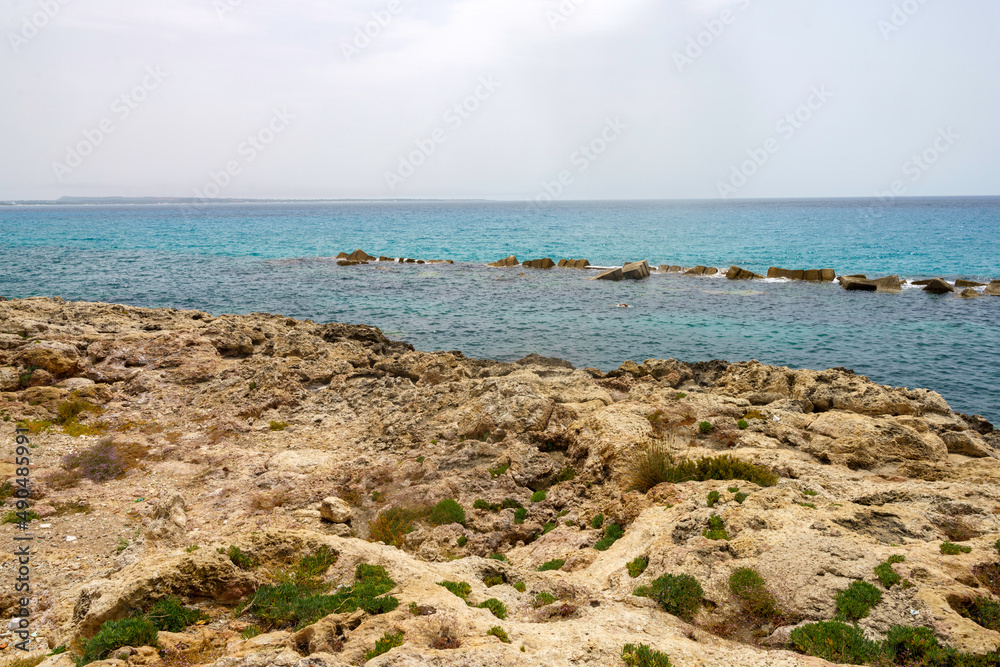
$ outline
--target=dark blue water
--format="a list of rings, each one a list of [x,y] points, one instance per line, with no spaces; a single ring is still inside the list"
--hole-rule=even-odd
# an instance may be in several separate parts
[[[520,259],[582,257],[603,266],[644,258],[655,264],[741,266],[764,273],[769,265],[791,268],[835,268],[839,273],[898,274],[909,279],[941,275],[986,280],[1000,277],[1000,199],[927,199],[881,203],[868,200],[757,202],[627,202],[561,203],[540,208],[524,203],[402,203],[266,205],[66,207],[0,207],[0,293],[9,297],[48,295],[157,307],[197,308],[217,314],[267,311],[316,320],[372,324],[425,350],[461,350],[471,356],[512,359],[534,352],[608,370],[625,361],[668,356],[690,361],[724,358],[812,368],[846,366],[885,384],[931,388],[942,393],[955,409],[1000,418],[1000,298],[964,299],[931,296],[913,288],[898,294],[846,293],[837,286],[774,281],[737,282],[720,279],[656,275],[641,283],[588,282],[589,272],[490,269],[482,264],[515,253]],[[378,265],[339,267],[324,258],[360,247],[375,255],[454,259],[455,265]]]

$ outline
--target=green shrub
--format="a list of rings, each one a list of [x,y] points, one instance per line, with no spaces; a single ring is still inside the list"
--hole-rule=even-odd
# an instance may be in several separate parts
[[[701,605],[704,596],[704,592],[700,584],[694,577],[685,574],[679,575],[666,574],[656,579],[648,586],[641,586],[634,591],[634,595],[648,597],[659,603],[663,610],[686,621],[691,622]]]
[[[325,574],[329,567],[336,563],[338,557],[336,553],[332,552],[326,545],[321,545],[315,553],[302,557],[291,571],[289,575],[290,580],[297,583],[309,583]]]
[[[699,424],[699,432],[702,434],[710,434],[714,430],[714,426],[708,421],[704,421]]]
[[[802,493],[807,496],[817,496],[818,492],[814,490],[810,489],[803,489]]]
[[[0,524],[10,524],[29,523],[32,521],[39,520],[42,518],[34,510],[20,511],[13,509],[8,511],[0,522]]]
[[[483,499],[476,499],[473,504],[473,508],[484,511],[492,511],[495,505],[492,505]]]
[[[271,431],[282,431],[288,428],[289,424],[284,422],[276,421],[269,421],[269,426]]]
[[[730,590],[739,601],[743,612],[750,616],[762,619],[770,619],[779,615],[778,605],[774,596],[767,588],[764,580],[757,571],[751,568],[743,567],[734,571],[729,578],[729,584]]]
[[[370,660],[389,651],[393,648],[402,646],[404,642],[404,632],[401,630],[397,632],[386,632],[376,643],[374,649],[366,652],[364,656],[365,661]]]
[[[836,605],[839,618],[855,621],[868,616],[870,609],[880,602],[882,598],[882,592],[872,584],[862,581],[854,581],[848,588],[838,593],[836,597]]]
[[[503,621],[507,616],[507,610],[504,604],[500,601],[494,598],[490,598],[477,605],[478,608],[482,608],[490,610],[493,614],[493,615]]]
[[[259,566],[259,559],[244,553],[237,546],[231,545],[225,553],[229,558],[232,563],[241,569],[246,570],[252,570]]]
[[[686,459],[675,461],[663,443],[655,441],[635,451],[626,461],[626,489],[646,492],[661,483],[681,483],[689,481],[730,480],[745,480],[766,488],[777,484],[778,476],[766,468],[745,462],[730,455],[704,457],[696,460]]]
[[[58,416],[54,422],[63,425],[75,421],[79,415],[86,411],[91,411],[96,412],[100,410],[83,399],[75,398],[59,403],[57,407]]]
[[[514,523],[518,525],[523,524],[527,517],[528,513],[527,509],[523,508],[518,508],[515,512],[514,519]]]
[[[822,621],[797,628],[790,634],[790,642],[798,650],[808,655],[818,657],[837,664],[865,664],[881,656],[881,648],[878,644],[867,639],[859,628],[836,621]]]
[[[619,539],[624,535],[624,532],[620,525],[616,523],[610,523],[604,530],[603,537],[594,544],[594,548],[599,551],[606,551]]]
[[[538,608],[552,604],[558,599],[550,593],[543,591],[536,595],[533,601],[533,607]]]
[[[709,519],[709,528],[703,531],[703,536],[711,540],[724,540],[728,541],[730,539],[726,530],[723,519],[717,515],[712,515]]]
[[[972,549],[966,546],[956,544],[949,541],[946,541],[940,545],[940,552],[945,555],[957,555],[961,553],[970,553]]]
[[[493,626],[487,633],[487,635],[496,637],[503,643],[510,644],[511,642],[506,632],[499,626]]]
[[[252,625],[242,630],[240,635],[243,640],[248,640],[260,635],[261,633],[260,628],[254,625]]]
[[[373,542],[380,542],[401,548],[407,534],[415,529],[414,523],[427,515],[427,510],[423,508],[407,508],[395,507],[381,511],[374,520],[369,523],[369,540]]]
[[[200,620],[208,618],[202,611],[184,607],[178,597],[170,596],[157,601],[145,615],[159,631],[178,632]]]
[[[522,593],[526,591],[526,586],[524,582],[523,581],[519,581],[514,583],[513,586],[514,589]]]
[[[428,522],[435,526],[446,525],[454,523],[459,524],[464,524],[466,520],[465,510],[458,502],[452,499],[444,499],[439,502],[432,508],[428,517]]]
[[[362,563],[356,567],[355,584],[340,589],[333,595],[320,594],[327,587],[316,582],[286,583],[262,586],[236,609],[236,613],[252,612],[265,628],[276,629],[289,627],[300,629],[331,613],[349,613],[361,609],[371,614],[379,614],[391,611],[400,604],[397,598],[383,595],[396,586],[382,566],[375,566]]]
[[[523,507],[522,504],[515,499],[507,498],[502,501],[501,505],[501,509],[519,509]]]
[[[890,564],[893,564],[905,562],[905,556],[897,554],[889,557],[886,561]]]
[[[493,553],[488,557],[491,559],[503,562],[509,562],[505,554],[501,553]]]
[[[467,544],[468,540],[469,539],[465,536],[463,535],[458,537],[457,541],[457,545],[461,548],[465,546]]]
[[[565,559],[553,559],[537,567],[535,571],[552,571],[561,569],[565,563]]]
[[[905,561],[905,557],[898,555],[892,555],[887,561],[880,564],[873,569],[880,582],[887,590],[902,580],[901,576],[892,569],[892,564]]]
[[[537,503],[542,502],[546,499],[547,495],[546,490],[540,490],[533,493],[531,497],[531,503]]]
[[[629,667],[672,667],[667,655],[661,652],[652,650],[648,645],[641,644],[637,645],[628,644],[623,647],[621,657],[625,664]]]
[[[998,539],[994,544],[995,549],[999,552],[1000,552],[1000,539]]]
[[[105,659],[114,651],[123,647],[157,646],[157,630],[151,621],[144,617],[134,617],[115,621],[108,621],[102,624],[98,632],[91,639],[84,642],[83,647],[83,653],[79,661],[80,666],[92,662]]]
[[[960,609],[961,615],[966,617],[983,627],[990,630],[1000,631],[1000,604],[986,597],[977,597],[972,600],[970,604]]]
[[[542,533],[543,535],[554,530],[557,526],[556,522],[549,521],[544,524]]]
[[[931,630],[925,627],[909,627],[896,625],[891,628],[883,645],[883,649],[887,658],[897,664],[922,666],[923,665],[937,665],[948,664],[947,653],[940,645]]]
[[[466,601],[472,590],[471,585],[466,582],[443,581],[438,583],[438,585],[442,586],[455,595]]]
[[[591,527],[595,529],[599,529],[603,526],[605,519],[603,514],[600,513],[593,517],[590,523]]]
[[[720,498],[720,495],[718,491],[710,491],[707,497],[707,503],[708,507],[712,508],[715,504],[719,502]]]
[[[484,585],[488,588],[495,586],[500,585],[504,583],[504,579],[502,575],[498,574],[487,574],[483,579]]]
[[[627,564],[627,569],[631,578],[637,578],[648,568],[648,558],[640,556],[634,559]]]
[[[746,419],[741,419],[737,421],[737,425],[740,430],[745,430],[749,427],[749,423]]]
[[[734,494],[734,499],[738,504],[742,504],[748,496],[749,494],[742,492],[738,492]]]

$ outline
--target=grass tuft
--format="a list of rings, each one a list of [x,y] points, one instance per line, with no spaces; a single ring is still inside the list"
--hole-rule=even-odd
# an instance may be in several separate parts
[[[502,643],[510,644],[511,642],[506,632],[499,626],[493,626],[487,633],[488,636],[494,636],[498,638]]]
[[[404,642],[404,633],[401,629],[395,632],[387,632],[376,642],[375,647],[371,650],[366,652],[364,656],[365,661],[371,660],[376,657],[381,655],[396,647],[402,646]]]
[[[839,618],[854,621],[867,617],[871,609],[882,600],[882,592],[870,583],[862,581],[854,581],[848,588],[838,593],[836,597],[836,605]]]
[[[544,563],[536,568],[536,571],[551,571],[560,570],[565,563],[565,559],[554,559]]]
[[[629,667],[672,667],[667,655],[661,652],[652,650],[648,645],[642,644],[636,645],[628,644],[623,647],[621,657],[625,664]]]
[[[641,556],[634,559],[627,564],[627,570],[631,578],[637,578],[648,568],[648,557]]]
[[[940,546],[940,552],[945,555],[956,555],[964,553],[970,553],[973,549],[967,546],[959,545],[949,541],[945,541]]]
[[[462,599],[467,601],[468,596],[472,593],[471,585],[466,582],[442,581],[437,584],[445,588],[455,595]]]
[[[459,524],[464,524],[466,519],[465,510],[458,502],[452,499],[444,499],[435,505],[431,510],[428,517],[428,522],[435,526],[446,525],[454,523]]]
[[[765,487],[775,486],[778,480],[778,476],[766,468],[745,462],[730,455],[700,458],[696,460],[686,459],[676,461],[661,441],[655,441],[633,452],[626,462],[625,484],[628,489],[646,492],[661,483],[681,483],[689,481],[730,480],[740,479]]]
[[[594,544],[594,548],[599,551],[606,551],[619,539],[624,535],[624,532],[620,525],[616,523],[610,523],[604,530],[603,537]]]
[[[115,621],[108,621],[102,624],[98,632],[91,639],[84,642],[82,655],[78,661],[78,665],[84,665],[107,658],[113,651],[126,646],[136,647],[145,646],[157,647],[157,629],[151,621],[144,617],[133,617]]]
[[[507,610],[504,604],[500,601],[494,598],[490,598],[480,603],[477,607],[490,610],[494,616],[503,621],[507,616]]]

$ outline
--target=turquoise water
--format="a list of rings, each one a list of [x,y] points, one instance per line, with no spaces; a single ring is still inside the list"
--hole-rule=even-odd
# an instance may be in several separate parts
[[[969,300],[930,296],[915,288],[896,294],[846,293],[837,286],[774,281],[735,282],[724,279],[655,275],[645,282],[588,282],[589,272],[490,269],[482,264],[515,253],[520,259],[582,257],[599,266],[646,258],[653,264],[740,266],[764,273],[770,264],[790,268],[835,268],[839,273],[896,274],[909,278],[940,276],[987,280],[1000,277],[1000,198],[875,201],[871,200],[720,202],[569,202],[539,207],[525,203],[468,202],[218,205],[197,209],[181,206],[0,207],[0,294],[10,297],[48,295],[158,307],[197,308],[217,314],[267,311],[316,320],[373,324],[423,350],[460,350],[469,355],[509,360],[533,352],[607,370],[627,359],[746,360],[809,368],[848,367],[881,383],[939,390],[955,409],[1000,420],[1000,297]],[[454,259],[456,264],[339,267],[325,258],[360,247],[375,255]]]

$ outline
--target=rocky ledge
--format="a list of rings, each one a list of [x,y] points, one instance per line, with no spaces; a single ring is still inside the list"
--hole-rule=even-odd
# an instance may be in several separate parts
[[[984,418],[954,413],[937,392],[881,386],[846,369],[800,370],[745,363],[628,362],[609,374],[534,355],[513,363],[466,358],[459,352],[421,353],[371,327],[316,323],[267,314],[236,316],[35,298],[0,302],[0,413],[11,444],[18,424],[30,440],[31,516],[17,517],[12,490],[22,475],[8,446],[2,468],[6,536],[35,535],[28,613],[32,652],[17,651],[18,634],[8,631],[3,656],[49,667],[70,667],[81,654],[94,665],[338,666],[345,665],[663,665],[686,667],[717,665],[827,665],[824,659],[900,665],[918,644],[949,664],[997,665],[1000,564],[1000,436]],[[10,584],[0,597],[12,631],[24,614]],[[3,555],[4,580],[12,583],[17,562],[12,545]]]

